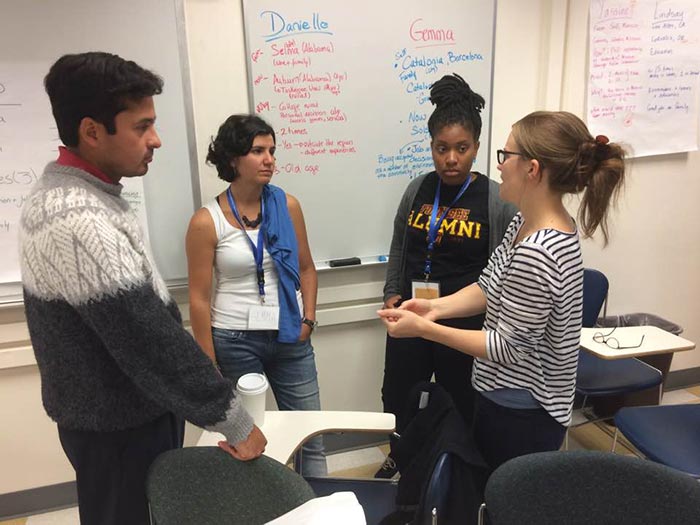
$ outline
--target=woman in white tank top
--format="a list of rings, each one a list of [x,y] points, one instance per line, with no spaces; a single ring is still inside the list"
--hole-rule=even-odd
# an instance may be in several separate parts
[[[190,301],[190,317],[195,338],[205,353],[234,384],[245,373],[265,373],[281,410],[320,410],[320,400],[315,361],[310,336],[316,325],[315,316],[317,289],[317,277],[308,242],[302,210],[297,199],[269,183],[275,171],[275,131],[258,116],[233,115],[223,123],[209,148],[207,161],[216,167],[219,177],[230,183],[227,189],[195,213],[191,220],[186,239]],[[302,472],[306,475],[325,475],[326,468],[321,437],[310,440],[304,445]]]

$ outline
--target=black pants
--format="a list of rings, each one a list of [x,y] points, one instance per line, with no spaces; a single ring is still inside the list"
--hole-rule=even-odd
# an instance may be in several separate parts
[[[566,428],[550,416],[548,412],[542,408],[532,409],[515,409],[502,406],[497,404],[478,393],[476,393],[476,410],[474,424],[474,436],[479,450],[486,461],[493,470],[510,459],[524,455],[537,452],[554,451],[560,448],[566,433]]]
[[[181,447],[184,435],[184,421],[169,413],[153,421],[136,428],[110,432],[76,431],[58,427],[61,444],[76,473],[80,520],[81,525],[149,525],[149,516],[145,490],[146,475],[153,460],[162,452]]]
[[[473,363],[472,357],[443,345],[419,338],[408,338],[400,339],[387,336],[386,344],[384,376],[382,390],[382,397],[384,412],[396,414],[396,430],[400,435],[406,424],[402,417],[407,397],[412,387],[420,381],[429,381],[432,375],[435,374],[435,381],[443,387],[452,397],[465,422],[468,429],[471,425],[474,412],[474,391],[471,385],[471,375]],[[483,321],[483,315],[468,319],[459,320],[459,328],[481,329]],[[451,326],[457,325],[453,320]]]

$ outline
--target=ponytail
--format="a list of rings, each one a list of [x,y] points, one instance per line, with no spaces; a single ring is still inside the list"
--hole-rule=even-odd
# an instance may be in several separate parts
[[[582,182],[583,193],[578,213],[579,220],[584,236],[590,238],[599,226],[606,246],[609,240],[608,211],[611,203],[616,203],[624,181],[624,152],[620,145],[613,143],[609,143],[607,137],[600,135],[593,140],[583,143],[580,149],[580,158],[578,170],[579,187]]]
[[[624,149],[618,144],[609,142],[607,137],[600,135],[594,139],[581,119],[571,113],[538,111],[528,115],[513,125],[512,136],[525,157],[538,160],[548,171],[550,189],[560,193],[583,194],[578,213],[578,220],[584,237],[591,237],[598,228],[602,230],[605,246],[609,239],[608,216],[610,204],[615,205],[624,182]]]

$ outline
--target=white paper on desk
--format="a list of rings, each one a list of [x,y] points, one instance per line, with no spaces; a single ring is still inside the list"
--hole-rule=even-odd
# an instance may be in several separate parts
[[[364,512],[354,493],[350,492],[339,492],[326,496],[310,500],[289,512],[271,521],[266,525],[326,525],[330,523],[337,525],[367,525]]]

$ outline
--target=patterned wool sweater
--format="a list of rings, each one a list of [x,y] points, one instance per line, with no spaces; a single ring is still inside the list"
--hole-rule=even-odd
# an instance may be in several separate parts
[[[182,327],[179,311],[147,253],[139,224],[128,204],[120,195],[123,186],[105,183],[77,168],[50,163],[30,194],[22,210],[20,225],[20,254],[26,316],[32,343],[41,376],[43,402],[48,415],[64,428],[77,430],[114,431],[139,426],[171,411],[199,426],[224,433],[231,444],[246,439],[252,428],[252,420],[233,393],[232,384],[221,377],[190,335]]]

